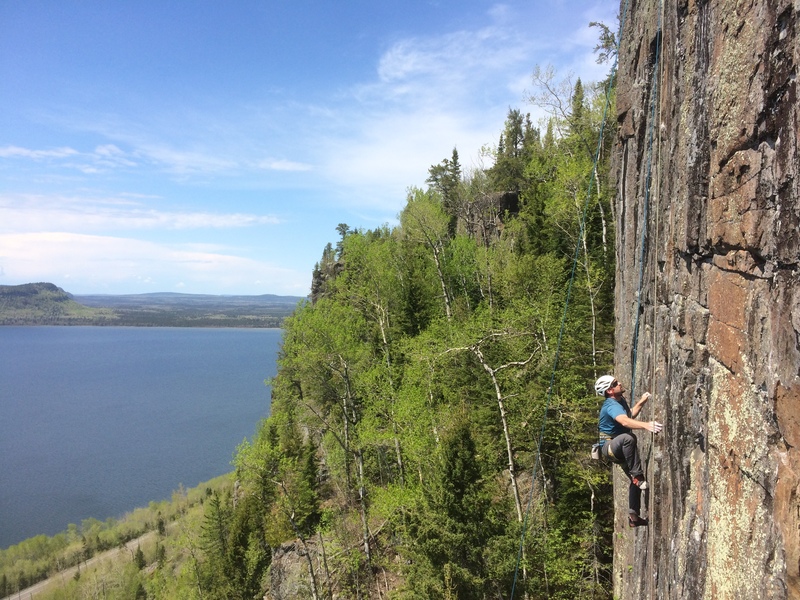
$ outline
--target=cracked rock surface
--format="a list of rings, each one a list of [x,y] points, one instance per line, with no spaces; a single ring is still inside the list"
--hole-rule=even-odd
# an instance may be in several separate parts
[[[615,598],[800,599],[800,189],[798,139],[800,132],[797,75],[800,52],[798,25],[800,1],[665,0],[664,4],[631,2],[624,25],[618,71],[616,174],[617,274],[615,376],[629,382],[635,366],[634,395],[650,390],[654,396],[639,419],[663,421],[666,429],[657,437],[639,433],[639,443],[651,488],[645,501],[649,528],[627,529],[627,483],[616,470]],[[634,357],[634,334],[639,316],[638,348]]]

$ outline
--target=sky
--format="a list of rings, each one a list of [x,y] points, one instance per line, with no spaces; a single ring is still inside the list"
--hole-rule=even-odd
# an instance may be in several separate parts
[[[327,243],[337,243],[339,223],[364,230],[395,224],[411,187],[425,187],[429,167],[450,157],[455,147],[465,170],[492,166],[483,148],[495,148],[509,108],[530,112],[534,123],[544,114],[530,100],[534,67],[553,67],[558,77],[580,77],[584,83],[604,79],[608,66],[597,66],[593,52],[598,36],[592,20],[616,27],[617,2],[588,0],[516,1],[500,3],[478,0],[333,1],[311,0],[0,0],[0,286],[47,281],[75,294],[124,294],[158,292],[304,296],[309,293],[312,271]]]

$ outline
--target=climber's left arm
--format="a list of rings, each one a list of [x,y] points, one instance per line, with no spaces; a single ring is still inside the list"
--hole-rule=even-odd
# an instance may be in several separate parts
[[[636,418],[641,411],[645,403],[650,399],[651,395],[649,392],[645,392],[641,397],[639,401],[631,408],[631,414],[632,418]]]

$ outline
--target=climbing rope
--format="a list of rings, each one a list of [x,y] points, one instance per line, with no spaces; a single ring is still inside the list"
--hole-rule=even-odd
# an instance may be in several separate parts
[[[631,402],[635,399],[636,374],[638,361],[638,350],[640,319],[642,312],[642,300],[644,284],[645,257],[647,245],[648,217],[652,180],[653,138],[656,120],[656,106],[658,106],[658,122],[661,123],[661,103],[660,94],[663,81],[663,63],[661,59],[662,29],[664,9],[664,4],[661,0],[656,31],[656,44],[655,48],[652,79],[652,89],[647,151],[648,157],[642,213],[642,228],[639,261],[639,278],[637,290],[637,302],[632,351]],[[655,243],[656,253],[659,245],[659,215],[661,168],[661,132],[659,126],[658,130],[656,183],[655,202],[656,206]],[[653,284],[652,293],[653,314],[651,355],[657,347],[657,327],[658,317],[656,313],[657,277],[658,263],[656,255],[653,259]],[[654,581],[656,575],[653,561],[654,549],[654,536],[650,534],[648,540],[646,559],[652,572],[647,584],[650,599],[653,595]],[[652,473],[652,463],[655,433],[651,432],[650,443],[647,460],[648,474]],[[651,504],[654,491],[651,485],[648,510],[651,521],[654,515]],[[657,361],[652,357],[652,381],[656,382],[657,368]]]
[[[639,261],[639,278],[637,290],[637,305],[633,337],[631,387],[631,399],[635,398],[635,387],[638,356],[638,345],[644,275],[645,255],[647,244],[647,225],[652,177],[653,136],[655,127],[655,110],[658,103],[659,87],[661,36],[661,21],[659,16],[657,31],[653,70],[653,75],[650,122],[648,137],[648,157],[642,213],[642,230]]]
[[[590,176],[577,239],[563,313],[558,335],[553,366],[550,378],[542,423],[537,444],[537,451],[531,478],[531,485],[521,533],[518,553],[510,598],[514,598],[523,551],[529,517],[532,504],[538,465],[541,461],[541,452],[548,414],[554,388],[555,377],[558,367],[567,314],[576,273],[581,244],[585,231],[587,214],[602,146],[603,137],[617,68],[619,51],[624,25],[628,10],[629,0],[626,0],[620,22],[620,26],[617,38],[615,56],[606,90],[606,99],[598,137],[598,141]]]
[[[659,62],[658,98],[658,135],[656,147],[657,157],[656,180],[654,197],[655,201],[655,253],[660,247],[660,205],[662,173],[661,168],[662,124],[664,62],[662,58]],[[657,312],[658,286],[658,255],[653,259],[653,302],[653,315],[651,357],[652,370],[651,381],[655,391],[657,388],[658,363],[657,358],[659,318]],[[651,534],[648,537],[648,547],[647,554],[650,565],[648,584],[649,599],[653,599],[657,582],[657,570],[655,564],[655,536]],[[654,473],[653,463],[656,438],[655,433],[651,431],[647,468],[648,477]],[[655,528],[655,511],[653,506],[656,490],[654,485],[650,490],[647,504],[648,510],[648,516],[651,527]],[[658,28],[659,34],[658,44],[663,45],[663,32],[665,5],[664,0],[659,0],[660,7]],[[655,415],[655,406],[651,410],[653,418]]]

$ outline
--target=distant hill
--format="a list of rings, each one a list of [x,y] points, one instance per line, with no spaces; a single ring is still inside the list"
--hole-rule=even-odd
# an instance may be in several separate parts
[[[114,312],[108,309],[91,308],[80,304],[74,300],[72,296],[61,288],[51,283],[30,283],[16,286],[0,286],[0,325],[55,324],[84,324],[88,322],[96,323],[116,321],[117,317]]]
[[[31,283],[15,286],[0,286],[0,325],[94,325],[149,326],[230,327],[280,327],[284,318],[289,315],[303,298],[296,296],[259,295],[253,296],[226,296],[171,293],[159,293],[120,295],[73,295],[51,283]]]
[[[172,307],[185,308],[194,307],[224,309],[235,307],[292,309],[304,298],[295,296],[281,296],[269,294],[261,295],[207,295],[163,292],[153,293],[122,295],[73,295],[74,299],[81,304],[91,307],[116,308],[137,308]]]

